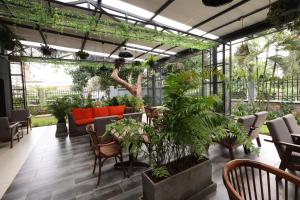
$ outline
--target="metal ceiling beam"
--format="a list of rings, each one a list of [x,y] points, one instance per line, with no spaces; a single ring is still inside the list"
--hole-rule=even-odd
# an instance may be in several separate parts
[[[151,21],[164,10],[172,3],[176,0],[169,0],[165,2],[154,14],[148,21]]]
[[[127,39],[125,40],[121,43],[119,44],[121,45],[119,45],[112,51],[108,57],[109,58],[118,50],[123,46],[125,46],[125,45],[127,41]]]
[[[193,29],[203,25],[213,20],[222,15],[227,13],[232,10],[240,6],[245,4],[246,3],[250,1],[251,0],[243,0],[239,2],[224,10],[215,15],[214,15],[203,21],[198,23],[199,24],[194,25],[191,29],[187,30],[190,31]]]
[[[235,19],[231,21],[217,27],[210,30],[205,34],[203,36],[209,33],[213,32],[229,25],[238,21],[244,20],[243,19],[248,17],[252,15],[262,11],[270,7],[270,5],[265,5],[267,6],[264,6],[258,9],[246,14]]]
[[[164,44],[161,44],[157,45],[150,50],[146,51],[147,52],[142,53],[134,58],[135,59],[136,59],[150,52],[153,52],[153,50],[163,45]]]
[[[81,50],[82,52],[86,44],[87,40],[87,37],[88,39],[90,33],[88,32],[85,33],[85,38],[83,39],[81,47]],[[97,3],[97,7],[95,7],[94,12],[93,11],[92,16],[95,16],[97,13],[96,12],[99,6],[101,6],[101,4],[102,0],[98,0]],[[97,22],[95,28],[96,28],[99,21],[102,15],[100,12],[98,19],[97,18]]]
[[[124,11],[115,8],[113,9],[110,7],[102,4],[101,7],[109,9],[114,11],[119,12],[125,15],[127,15],[130,17],[126,17],[108,13],[101,8],[100,12],[99,9],[97,12],[104,14],[110,17],[119,18],[125,20],[131,20],[142,24],[155,26],[159,27],[163,29],[175,31],[179,33],[185,34],[198,38],[211,41],[217,41],[218,43],[218,40],[213,40],[215,39],[208,38],[191,33],[184,31],[171,27],[155,22],[155,23],[152,21],[146,21],[149,19],[141,19],[141,17],[139,16],[124,12]],[[48,2],[49,1],[58,5],[62,5],[68,7],[76,8],[80,10],[88,11],[90,12],[94,10],[66,3],[55,0],[42,0]],[[91,0],[89,2],[94,6]]]
[[[84,39],[84,36],[77,35],[64,32],[60,32],[53,30],[42,28],[41,31],[44,31],[48,33],[60,35],[74,38],[79,39]],[[0,22],[1,22],[8,25],[24,28],[32,30],[36,30],[36,27],[31,25],[27,25],[18,23],[16,23],[9,21],[1,19],[0,18]],[[87,38],[88,41],[92,41],[95,42],[108,44],[118,46],[120,45],[120,43],[108,41],[109,40],[104,40],[93,38]],[[149,49],[145,49],[128,45],[123,46],[129,48],[130,48],[143,51],[147,51]],[[160,54],[159,53],[161,52],[153,51],[152,52]]]
[[[234,40],[248,36],[256,33],[264,31],[273,27],[273,26],[270,22],[266,20],[266,21],[261,22],[244,28],[225,35],[221,37],[224,41],[225,42],[233,41]]]
[[[87,0],[76,0],[78,1],[73,1],[67,3],[74,5],[85,3],[87,3]]]

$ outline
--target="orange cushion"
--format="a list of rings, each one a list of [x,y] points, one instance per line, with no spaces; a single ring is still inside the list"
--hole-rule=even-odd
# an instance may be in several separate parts
[[[72,109],[72,114],[76,122],[76,120],[78,120],[91,118],[95,117],[93,115],[93,109],[91,108],[74,108],[76,109]]]
[[[72,109],[72,115],[75,121],[78,120],[83,119],[82,112],[81,113],[82,109],[80,108],[76,108]]]
[[[93,123],[94,122],[94,118],[86,118],[88,119],[83,119],[77,120],[75,121],[76,125],[86,125],[90,123]]]
[[[93,108],[93,110],[94,118],[98,117],[109,116],[109,111],[108,107],[104,107],[100,108]]]
[[[122,105],[118,106],[110,106],[109,109],[110,115],[115,115],[122,116],[124,114],[125,110],[126,107]]]

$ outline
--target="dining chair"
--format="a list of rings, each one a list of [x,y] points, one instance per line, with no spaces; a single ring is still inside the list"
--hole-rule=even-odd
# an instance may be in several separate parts
[[[86,130],[90,137],[91,142],[94,155],[94,161],[93,174],[95,174],[96,166],[98,160],[99,169],[97,185],[101,184],[100,183],[101,173],[101,169],[105,161],[110,158],[119,158],[121,164],[123,169],[124,177],[126,177],[126,173],[125,168],[123,161],[122,148],[120,144],[116,141],[112,141],[105,143],[101,141],[102,138],[98,136],[93,124],[90,124],[86,126]]]
[[[293,199],[295,200],[300,199],[299,194],[300,178],[284,171],[268,165],[258,162],[250,160],[234,160],[225,164],[223,171],[223,182],[227,190],[228,194],[230,200],[237,200],[278,199]]]

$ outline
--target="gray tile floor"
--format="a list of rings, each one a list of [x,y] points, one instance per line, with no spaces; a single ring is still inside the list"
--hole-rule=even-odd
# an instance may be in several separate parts
[[[114,159],[109,160],[104,164],[100,187],[96,187],[97,176],[92,174],[93,160],[93,155],[90,148],[87,136],[75,137],[76,138],[56,139],[54,136],[55,127],[52,126],[44,130],[40,139],[19,172],[2,198],[4,200],[23,200],[27,199],[50,200],[61,199],[65,200],[70,199],[78,199],[82,200],[95,199],[135,200],[142,194],[141,181],[141,171],[137,171],[129,178],[124,179],[121,171],[117,171],[113,169]],[[217,184],[217,191],[207,196],[206,200],[228,199],[226,190],[222,181],[222,168],[229,159],[229,155],[227,150],[218,145],[213,145],[209,151],[209,157],[213,163],[213,179]],[[253,154],[245,155],[242,146],[235,151],[236,158],[245,158],[257,160],[277,167],[280,161],[276,151],[272,144],[268,143],[262,141],[262,147],[259,156]],[[262,135],[262,139],[266,137]]]

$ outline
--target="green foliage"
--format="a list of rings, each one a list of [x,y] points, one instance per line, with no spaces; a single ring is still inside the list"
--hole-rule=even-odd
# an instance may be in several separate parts
[[[105,136],[112,134],[116,135],[121,138],[120,142],[121,144],[124,148],[129,149],[130,153],[137,155],[141,150],[141,146],[143,141],[141,139],[141,135],[144,134],[144,124],[141,123],[136,121],[135,119],[131,119],[124,118],[120,120],[119,120],[107,125],[106,127],[106,131]]]
[[[283,30],[281,29],[287,28],[290,30],[299,30],[300,24],[300,15],[299,11],[300,5],[298,1],[278,0],[278,1],[272,4],[269,10],[268,15],[268,20],[279,30]]]
[[[61,98],[57,98],[53,103],[49,105],[49,109],[52,113],[57,119],[59,123],[62,123],[66,121],[65,117],[69,111],[70,107],[70,98],[68,97],[63,97]]]
[[[2,23],[0,23],[0,45],[2,49],[13,51],[13,53],[18,52],[22,53],[23,51],[24,53],[24,48],[20,41],[20,38],[14,33],[9,29],[9,27]]]
[[[28,108],[31,114],[34,116],[36,115],[49,114],[50,112],[48,108],[48,106],[28,106]]]
[[[216,45],[216,42],[207,41],[191,36],[184,36],[167,32],[162,32],[158,30],[148,28],[141,25],[135,25],[125,21],[116,21],[106,18],[102,18],[99,20],[97,16],[92,15],[88,15],[79,11],[67,9],[50,7],[36,1],[18,0],[4,0],[2,1],[11,8],[12,15],[8,16],[2,16],[21,23],[30,23],[38,25],[42,27],[47,27],[61,31],[72,30],[76,32],[83,33],[89,32],[94,35],[111,37],[135,40],[159,44],[166,44],[172,46],[177,46],[187,48],[204,49],[208,49]],[[6,10],[1,10],[1,13],[6,13]]]
[[[33,117],[32,120],[32,127],[37,127],[48,126],[57,124],[57,119],[55,117],[51,116],[47,116],[43,117]]]
[[[152,100],[153,102],[153,98],[149,95],[145,95],[143,98],[143,101],[145,105],[153,105]]]
[[[169,173],[167,168],[164,166],[160,166],[162,167],[157,167],[153,169],[153,175],[158,178],[166,178],[170,176],[170,173]]]
[[[116,99],[118,99],[118,103],[121,105],[125,105],[127,107],[132,107],[136,110],[134,111],[140,111],[142,109],[143,105],[143,99],[141,97],[137,97],[130,95],[123,95],[125,96],[120,96]]]
[[[232,113],[236,116],[242,116],[249,115],[253,114],[262,110],[262,108],[256,103],[249,103],[241,101],[242,102],[238,102],[234,107],[232,111]]]

